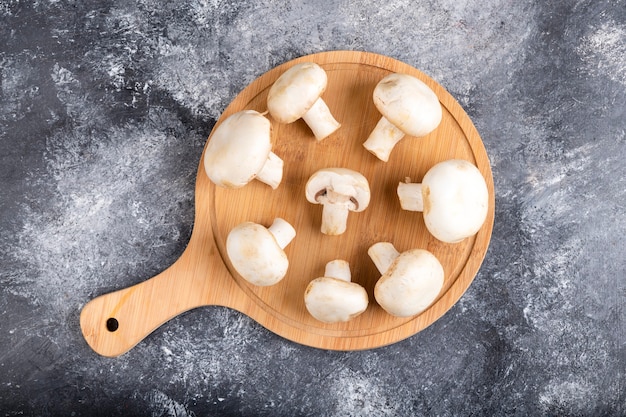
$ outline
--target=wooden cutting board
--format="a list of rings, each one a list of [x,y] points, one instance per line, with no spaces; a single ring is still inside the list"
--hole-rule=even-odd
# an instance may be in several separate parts
[[[415,334],[442,316],[464,293],[476,275],[487,250],[493,226],[495,201],[492,175],[487,154],[479,135],[467,114],[444,88],[415,68],[391,58],[367,52],[335,51],[305,56],[283,64],[267,72],[244,89],[225,110],[216,125],[233,113],[245,109],[265,111],[268,88],[287,69],[297,63],[307,61],[319,63],[328,74],[328,88],[322,96],[342,128],[318,144],[303,120],[284,126],[272,120],[273,151],[285,161],[283,181],[276,191],[256,180],[241,189],[229,190],[214,186],[207,178],[201,158],[198,171],[195,194],[195,222],[190,242],[178,261],[160,274],[137,285],[98,297],[85,305],[80,318],[83,335],[90,346],[101,355],[116,356],[125,353],[158,327],[178,314],[196,307],[215,305],[230,307],[247,315],[271,331],[292,341],[317,348],[336,350],[360,350],[391,344]],[[401,211],[396,192],[397,184],[408,176],[417,183],[434,163],[452,158],[460,158],[475,163],[486,180],[490,196],[488,217],[478,234],[457,244],[437,242],[425,229],[422,213]],[[394,149],[388,162],[381,162],[361,146],[381,116],[372,102],[372,92],[378,81],[393,71],[411,74],[426,82],[438,96],[443,108],[443,121],[434,132],[423,138],[405,137]],[[374,301],[373,288],[380,275],[367,254],[367,248],[379,241],[392,242],[400,252],[416,247],[429,250],[441,261],[445,271],[445,283],[437,301],[422,314],[411,318],[399,318],[388,315]],[[279,284],[269,287],[255,287],[239,277],[226,257],[225,240],[228,233],[238,223],[250,221],[269,226],[276,217],[284,218],[295,227],[298,234],[285,250],[291,263],[287,275]],[[350,213],[346,232],[338,237],[320,234],[321,206],[306,202],[304,186],[310,175],[322,167],[346,167],[359,171],[369,179],[372,195],[370,206],[363,213]],[[303,295],[309,281],[323,275],[325,264],[335,258],[349,261],[354,281],[364,285],[371,299],[367,311],[348,323],[324,324],[311,317],[305,309]]]

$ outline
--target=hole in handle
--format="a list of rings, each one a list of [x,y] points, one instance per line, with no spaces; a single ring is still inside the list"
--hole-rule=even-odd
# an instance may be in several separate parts
[[[109,332],[115,332],[119,327],[119,323],[117,319],[113,318],[109,318],[106,322],[106,327]]]

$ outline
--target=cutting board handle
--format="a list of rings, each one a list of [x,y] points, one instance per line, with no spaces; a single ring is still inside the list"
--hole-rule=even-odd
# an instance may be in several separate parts
[[[208,276],[212,268],[198,268],[197,261],[195,265],[190,261],[191,256],[183,255],[172,266],[154,277],[133,286],[97,297],[86,304],[80,313],[80,324],[83,335],[91,348],[101,355],[112,357],[120,355],[128,351],[161,325],[176,316],[190,309],[212,303],[208,297],[210,280]],[[214,257],[206,261],[216,263],[220,261]]]

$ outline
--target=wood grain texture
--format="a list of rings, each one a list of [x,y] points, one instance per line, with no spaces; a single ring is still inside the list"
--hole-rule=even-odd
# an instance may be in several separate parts
[[[284,178],[277,191],[255,180],[242,189],[229,190],[216,187],[208,180],[201,162],[198,170],[194,229],[189,244],[180,259],[159,275],[132,287],[98,297],[87,304],[81,312],[80,322],[84,337],[92,348],[101,355],[116,356],[125,353],[163,323],[189,309],[210,305],[227,306],[246,314],[271,331],[295,342],[323,349],[340,350],[366,349],[391,344],[419,332],[443,315],[465,292],[474,278],[487,251],[493,226],[495,202],[492,173],[484,146],[470,119],[453,97],[438,84],[415,68],[391,58],[366,52],[334,51],[301,57],[270,70],[245,88],[225,110],[216,125],[233,113],[245,109],[265,112],[268,89],[285,70],[298,62],[315,61],[327,71],[329,83],[323,98],[342,128],[319,143],[302,120],[286,125],[272,121],[273,151],[285,161]],[[408,178],[418,182],[435,163],[452,158],[466,159],[477,166],[486,180],[490,196],[487,220],[477,235],[456,244],[440,243],[427,232],[421,214],[401,210],[396,193],[397,183]],[[372,92],[378,81],[393,71],[412,74],[427,83],[437,94],[444,110],[441,126],[424,138],[405,137],[394,149],[388,162],[381,162],[361,146],[381,116],[372,103]],[[444,288],[435,303],[420,315],[410,318],[396,318],[385,313],[373,299],[373,288],[380,275],[367,255],[367,248],[379,241],[391,241],[399,251],[417,248],[429,249],[441,262],[445,271]],[[245,282],[230,265],[225,252],[225,237],[234,226],[246,220],[269,226],[275,217],[282,217],[295,227],[298,235],[285,250],[291,262],[287,275],[279,284],[269,287],[256,287]],[[304,188],[310,174],[323,167],[346,167],[359,171],[368,178],[372,192],[371,204],[363,213],[350,213],[346,232],[338,237],[320,234],[321,207],[306,202]],[[365,287],[370,297],[370,305],[365,313],[348,323],[326,324],[313,319],[304,308],[303,293],[309,281],[322,275],[326,263],[334,259],[345,259],[350,263],[353,279]],[[115,318],[120,326],[114,331],[107,330],[108,318]]]

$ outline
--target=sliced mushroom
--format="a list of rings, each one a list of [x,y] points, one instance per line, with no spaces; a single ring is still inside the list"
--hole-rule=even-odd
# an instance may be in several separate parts
[[[288,124],[302,118],[311,129],[316,138],[319,142],[334,132],[340,127],[340,123],[335,120],[326,104],[321,97],[327,86],[327,76],[325,71],[317,64],[309,62],[294,65],[282,74],[274,83],[268,92],[267,103],[268,111],[277,122]]]
[[[256,179],[267,184],[276,189],[282,180],[283,170],[283,160],[271,151],[272,146],[270,138],[271,134],[271,125],[269,120],[260,113],[252,110],[244,110],[233,114],[227,118],[216,128],[207,145],[204,157],[204,168],[211,181],[217,185],[226,188],[239,188]]]
[[[375,88],[373,94],[374,104],[382,115],[375,128],[363,145],[369,151],[383,161],[387,161],[395,145],[406,135],[417,137],[425,136],[437,128],[442,118],[442,109],[437,95],[423,82],[417,78],[407,74],[393,73],[382,79]]]
[[[385,311],[392,315],[400,317],[410,317],[420,313],[430,306],[439,294],[444,282],[444,270],[438,259],[431,253],[422,249],[413,249],[400,254],[390,242],[380,242],[371,246],[368,251],[370,257],[382,275],[375,285],[374,294],[376,300]]]
[[[489,195],[487,186],[484,178],[476,166],[466,160],[452,159],[438,163],[428,170],[423,179],[421,184],[407,182],[398,184],[397,192],[401,206],[404,210],[415,211],[422,211],[425,224],[430,233],[437,239],[447,243],[456,243],[477,233],[482,226],[487,216]]]
[[[327,235],[339,235],[345,232],[347,225],[347,218],[350,211],[360,212],[366,209],[370,200],[370,190],[368,181],[361,173],[345,168],[325,168],[319,170],[312,175],[305,186],[306,197],[309,202],[323,205],[321,228],[321,232]]]
[[[334,260],[326,264],[324,277],[316,278],[309,283],[305,291],[304,299],[306,308],[313,317],[320,321],[328,323],[345,322],[354,318],[366,310],[369,300],[366,290],[360,285],[351,281],[351,275],[348,262],[341,260]]]
[[[245,222],[238,225],[231,230],[226,241],[226,248],[228,256],[234,268],[246,281],[259,286],[268,286],[273,285],[281,281],[287,273],[289,262],[283,249],[292,241],[296,234],[295,229],[286,221],[277,217],[269,228],[252,222]]]

